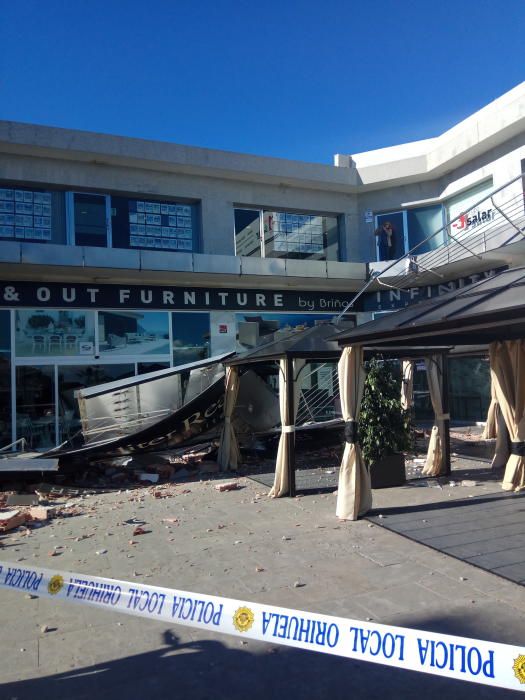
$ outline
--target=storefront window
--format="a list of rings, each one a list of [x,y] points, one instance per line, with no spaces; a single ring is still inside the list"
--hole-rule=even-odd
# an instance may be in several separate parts
[[[134,364],[119,364],[117,365],[89,366],[64,366],[58,367],[58,407],[59,443],[63,442],[71,438],[81,430],[81,422],[75,395],[76,390],[98,385],[104,383],[134,376]]]
[[[99,195],[84,193],[70,193],[73,199],[73,217],[74,225],[73,238],[72,242],[77,246],[108,247],[109,243],[108,237],[109,233],[108,198],[106,195]]]
[[[277,258],[325,260],[339,260],[339,234],[337,217],[302,213],[235,209],[235,234],[237,255]]]
[[[443,206],[439,204],[433,206],[411,209],[407,210],[408,245],[409,251],[418,244],[423,243],[416,249],[415,254],[418,255],[431,251],[443,245],[446,239],[443,227]],[[439,233],[428,241],[422,243],[428,237],[440,230],[443,229]]]
[[[0,240],[7,239],[23,241],[65,243],[65,209],[63,192],[53,192],[14,185],[0,184]]]
[[[94,312],[79,310],[58,310],[36,309],[15,311],[15,348],[17,357],[32,357],[94,355],[95,349],[94,324]]]
[[[451,222],[449,230],[452,235],[456,235],[464,233],[476,233],[476,229],[482,224],[487,223],[495,218],[496,211],[489,199],[482,201],[481,200],[489,195],[493,188],[492,180],[480,184],[446,201],[446,212],[447,222]],[[481,203],[473,209],[472,206],[481,201]]]
[[[191,252],[197,250],[198,209],[196,204],[139,199],[131,199],[111,196],[112,234],[113,247],[122,248],[129,248],[152,249],[185,252]]]
[[[167,312],[116,311],[98,311],[98,320],[99,349],[101,356],[129,355],[169,355],[169,316]]]
[[[39,450],[48,449],[55,445],[55,406],[54,383],[54,366],[21,366],[16,368],[16,429],[17,439],[24,437],[31,449]]]
[[[241,352],[261,346],[287,336],[291,333],[303,330],[321,323],[328,323],[333,319],[333,315],[323,314],[277,314],[236,314],[237,338],[237,351]]]
[[[10,311],[0,311],[0,447],[8,445],[12,442],[11,425],[11,373],[10,350]]]
[[[235,221],[235,252],[237,256],[242,256],[261,257],[261,212],[257,210],[235,209],[234,213]]]
[[[207,313],[181,313],[173,312],[172,317],[173,361],[175,366],[189,363],[204,359],[210,356],[210,315]]]

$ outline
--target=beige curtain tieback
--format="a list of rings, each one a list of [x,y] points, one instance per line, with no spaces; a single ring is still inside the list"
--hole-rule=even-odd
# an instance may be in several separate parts
[[[231,424],[231,418],[227,416],[225,416],[224,419],[224,423],[227,424]]]
[[[282,433],[294,433],[295,431],[295,425],[291,425],[287,426],[282,426]]]
[[[435,418],[437,419],[435,420],[450,420],[450,414],[448,413],[444,413],[446,414],[436,414]]]

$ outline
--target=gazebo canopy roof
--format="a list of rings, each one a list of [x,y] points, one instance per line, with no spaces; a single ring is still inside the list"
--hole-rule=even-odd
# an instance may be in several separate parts
[[[265,362],[287,358],[298,358],[309,359],[313,361],[337,361],[342,351],[334,337],[342,328],[330,323],[325,323],[300,331],[292,331],[287,335],[250,351],[240,354],[226,361],[225,365],[240,365]]]
[[[484,345],[493,341],[525,338],[525,266],[508,270],[459,290],[455,290],[437,298],[426,300],[339,334],[334,338],[342,346],[352,345],[381,346],[438,345],[442,346],[463,345]]]

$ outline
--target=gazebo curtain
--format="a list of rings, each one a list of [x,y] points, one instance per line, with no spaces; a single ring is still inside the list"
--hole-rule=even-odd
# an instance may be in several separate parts
[[[493,469],[502,469],[506,464],[510,455],[510,440],[503,416],[496,397],[495,383],[496,379],[492,377],[492,369],[491,371],[491,402],[488,410],[486,422],[484,430],[481,436],[482,439],[491,439],[496,438],[495,450],[491,465]]]
[[[484,430],[481,436],[481,439],[494,439],[497,435],[497,419],[498,405],[495,393],[494,383],[491,380],[491,400],[488,411]]]
[[[403,360],[402,365],[401,399],[401,406],[405,411],[413,407],[413,395],[414,373],[414,362],[410,360]]]
[[[443,413],[443,398],[442,383],[443,361],[441,355],[431,355],[425,359],[427,378],[430,396],[435,416],[435,424],[432,429],[431,433],[429,446],[425,465],[423,469],[423,474],[427,476],[439,476],[444,470],[443,448],[445,436],[444,431],[444,421],[449,419],[449,415]]]
[[[345,421],[345,432],[346,442],[339,474],[336,514],[338,518],[346,520],[355,520],[360,516],[365,514],[372,507],[372,494],[370,480],[370,475],[364,463],[359,445],[357,441],[357,425],[364,388],[365,374],[363,363],[363,347],[345,347],[338,365],[338,373],[342,414]]]
[[[490,344],[490,354],[491,376],[494,385],[496,397],[511,440],[510,456],[506,465],[502,486],[503,490],[516,491],[525,489],[525,341],[519,340],[509,340],[511,341],[495,342]]]
[[[239,389],[239,377],[238,368],[230,366],[226,370],[225,394],[224,413],[224,424],[221,435],[217,461],[223,470],[236,470],[240,459],[240,453],[234,429],[231,420],[236,403]]]
[[[274,484],[269,493],[269,497],[279,497],[287,495],[290,487],[288,466],[290,457],[288,434],[291,433],[295,438],[295,425],[301,389],[301,382],[299,375],[305,364],[305,360],[294,359],[292,365],[293,369],[294,397],[293,416],[289,415],[287,400],[288,379],[286,367],[287,359],[281,359],[279,365],[279,399],[281,422],[281,432],[276,461]]]
[[[492,469],[501,469],[505,467],[510,455],[510,440],[509,433],[506,426],[505,421],[499,406],[496,403],[496,422],[497,426],[496,431],[496,441],[495,450],[491,465]]]

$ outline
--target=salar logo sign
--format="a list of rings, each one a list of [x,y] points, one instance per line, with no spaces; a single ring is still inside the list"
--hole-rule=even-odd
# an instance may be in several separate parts
[[[483,224],[494,220],[495,216],[495,211],[492,207],[484,210],[479,209],[459,216],[451,225],[451,229],[455,230],[451,233],[458,232],[464,232],[470,229],[473,229]]]

